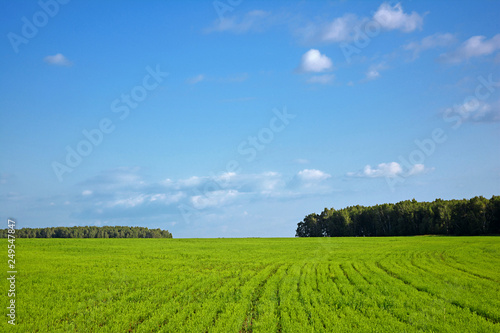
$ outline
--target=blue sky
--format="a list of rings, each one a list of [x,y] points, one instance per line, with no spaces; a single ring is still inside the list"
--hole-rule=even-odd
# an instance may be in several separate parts
[[[45,0],[39,1],[3,1],[0,51],[0,219],[17,218],[18,227],[93,225],[134,225],[168,229],[176,237],[290,237],[305,215],[328,208],[396,202],[413,198],[423,201],[499,195],[500,183],[500,3],[496,1],[413,1],[393,2],[371,1],[146,1],[96,2]]]

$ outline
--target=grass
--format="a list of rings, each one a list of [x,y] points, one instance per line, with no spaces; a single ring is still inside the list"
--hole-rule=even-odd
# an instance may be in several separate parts
[[[350,332],[500,332],[500,237],[389,237],[381,238],[223,239],[16,239],[16,264],[18,272],[16,283],[17,326],[11,327],[4,316],[0,331],[31,332]],[[5,296],[8,289],[7,279],[3,279],[1,287]],[[2,307],[6,310],[8,298],[2,297]]]

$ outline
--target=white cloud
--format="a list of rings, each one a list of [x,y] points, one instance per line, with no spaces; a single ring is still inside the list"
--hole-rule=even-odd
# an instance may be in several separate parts
[[[423,19],[418,13],[414,12],[407,14],[403,12],[403,9],[400,3],[393,6],[387,3],[383,3],[376,12],[373,16],[374,21],[376,21],[383,28],[387,30],[400,30],[404,32],[411,32],[417,29],[421,29],[423,24]]]
[[[299,72],[322,72],[330,70],[333,68],[332,61],[325,55],[322,55],[319,51],[315,49],[311,49],[302,56],[301,64],[298,69]]]
[[[408,176],[415,175],[422,173],[426,171],[425,166],[422,164],[414,164],[411,169],[408,172]]]
[[[190,84],[195,84],[200,82],[204,80],[205,78],[206,77],[202,74],[200,74],[196,76],[188,79],[187,82]]]
[[[380,75],[379,71],[375,69],[369,69],[367,73],[366,74],[366,79],[371,80],[373,80],[379,77]]]
[[[400,176],[405,177],[416,175],[425,172],[427,170],[423,164],[418,164],[412,165],[411,169],[410,169],[405,172],[400,164],[396,162],[391,162],[387,163],[381,163],[375,167],[371,167],[370,165],[366,165],[362,171],[356,172],[350,172],[346,175],[350,177],[373,178],[379,178],[383,177],[388,178],[392,178]]]
[[[259,32],[264,30],[265,28],[273,23],[271,19],[271,13],[263,10],[254,10],[247,13],[243,17],[234,16],[216,20],[213,25],[205,30],[206,33],[217,32],[222,32],[243,33],[251,31],[255,31]]]
[[[190,200],[192,204],[195,209],[201,209],[223,205],[235,199],[239,194],[239,192],[235,190],[219,190],[211,192],[203,194],[205,195],[200,195],[192,196]]]
[[[331,177],[332,176],[328,174],[316,169],[305,169],[301,171],[296,175],[302,180],[307,181],[320,181],[325,180]]]
[[[367,177],[394,177],[402,173],[402,168],[399,163],[395,162],[392,162],[388,163],[382,163],[377,166],[378,167],[373,168],[369,165],[366,165],[364,169],[363,170],[362,174]]]
[[[89,190],[84,190],[82,193],[83,196],[87,196],[92,195],[93,191]]]
[[[329,42],[338,42],[349,41],[354,39],[356,34],[356,27],[359,27],[361,23],[354,14],[347,14],[341,17],[335,19],[324,27],[321,33],[321,40]]]
[[[44,59],[45,62],[52,65],[59,66],[64,66],[68,67],[72,65],[72,62],[68,60],[65,56],[60,53],[57,54],[52,56],[46,56]]]
[[[113,198],[109,200],[96,203],[96,206],[101,206],[105,208],[124,209],[130,209],[136,207],[155,205],[166,206],[180,202],[182,199],[186,198],[186,194],[183,192],[161,193],[155,193],[127,192],[125,193],[119,193],[115,194]]]
[[[296,174],[287,184],[286,188],[283,189],[281,195],[285,197],[294,197],[307,196],[330,193],[334,190],[331,186],[331,182],[328,181],[332,176],[329,174],[317,169],[303,169]]]
[[[175,181],[167,179],[159,183],[168,190],[174,190],[188,192],[198,192],[207,193],[223,189],[234,189],[246,193],[268,193],[284,186],[285,183],[281,174],[274,172],[265,172],[258,174],[239,174],[232,172],[227,172],[219,175],[200,177],[195,176],[185,179],[180,179]]]
[[[193,176],[187,179],[182,179],[178,181],[178,185],[179,184],[181,188],[189,188],[198,186],[203,182],[203,178],[195,176]]]
[[[457,117],[457,121],[476,122],[500,122],[500,100],[496,101],[492,103],[488,103],[477,99],[472,99],[462,104],[455,106],[451,108],[444,110],[444,116],[449,119],[452,119],[453,117]]]
[[[409,51],[413,51],[415,59],[422,51],[430,49],[449,46],[456,42],[456,38],[453,34],[447,33],[438,33],[431,35],[424,38],[418,42],[412,42],[408,44],[403,47],[404,49]]]
[[[127,208],[134,207],[140,205],[146,201],[147,196],[141,193],[139,194],[121,199],[118,199],[114,200],[106,205],[109,207],[120,206],[129,207]]]
[[[348,13],[344,15],[327,22],[315,21],[307,23],[302,23],[300,27],[295,29],[294,33],[303,43],[307,44],[330,43],[350,42],[359,37],[363,30],[363,24],[370,20],[367,18],[358,19],[356,15]]]
[[[167,216],[171,219],[183,214],[180,207],[188,208],[193,214],[209,214],[216,210],[220,212],[227,209],[234,209],[252,203],[267,200],[283,200],[289,198],[309,197],[332,192],[331,183],[327,180],[332,177],[325,172],[315,169],[304,169],[294,175],[285,175],[275,172],[266,172],[250,174],[242,174],[231,172],[208,176],[195,176],[178,179],[167,179],[163,181],[145,182],[136,168],[121,168],[104,172],[80,184],[81,190],[72,202],[71,206],[75,211],[73,215],[78,218],[89,219],[126,219]]]
[[[372,80],[376,79],[380,77],[380,72],[385,69],[387,69],[387,66],[384,64],[386,63],[381,63],[377,64],[371,65],[366,73],[366,77],[365,80]]]
[[[326,74],[324,75],[318,75],[310,77],[307,81],[307,83],[314,84],[326,84],[330,83],[334,80],[335,76],[332,74]]]
[[[423,17],[414,11],[410,14],[404,12],[402,7],[399,3],[393,6],[387,3],[383,3],[378,9],[372,17],[359,17],[351,13],[347,13],[328,22],[313,22],[302,24],[301,28],[297,29],[296,33],[302,37],[303,42],[307,43],[330,42],[334,43],[349,42],[356,40],[364,41],[368,32],[373,30],[374,26],[386,31],[393,30],[400,30],[404,32],[411,32],[417,29],[421,29],[423,25]]]
[[[440,60],[447,63],[452,63],[454,64],[462,62],[474,57],[477,57],[489,55],[495,52],[500,49],[500,33],[488,40],[485,36],[474,36],[470,38],[461,44],[455,51],[441,55]]]

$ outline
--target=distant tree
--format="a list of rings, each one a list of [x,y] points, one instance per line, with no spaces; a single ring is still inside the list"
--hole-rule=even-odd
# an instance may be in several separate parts
[[[418,202],[414,199],[399,202],[395,204],[386,204],[369,207],[357,206],[348,207],[338,210],[325,208],[320,215],[314,213],[306,216],[303,221],[298,223],[296,231],[296,237],[324,237],[347,236],[401,236],[431,234],[454,235],[467,235],[500,234],[500,196],[494,196],[489,200],[482,197],[475,197],[468,200],[447,200],[437,199],[432,202]]]
[[[172,238],[172,234],[168,230],[154,229],[149,229],[144,227],[112,226],[97,227],[95,226],[76,226],[74,227],[67,227],[31,228],[22,228],[16,231],[15,235],[19,238],[140,238]],[[6,229],[0,229],[0,238],[6,238],[8,233]]]

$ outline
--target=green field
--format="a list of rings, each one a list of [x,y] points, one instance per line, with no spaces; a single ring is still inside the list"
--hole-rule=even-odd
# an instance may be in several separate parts
[[[500,332],[500,237],[389,237],[385,238],[297,238],[275,239],[16,239],[17,280],[16,285],[16,326],[9,325],[5,314],[0,331],[28,332],[358,332]],[[2,293],[6,295],[8,288],[7,279],[2,279]],[[6,310],[8,299],[3,296],[2,308]]]

